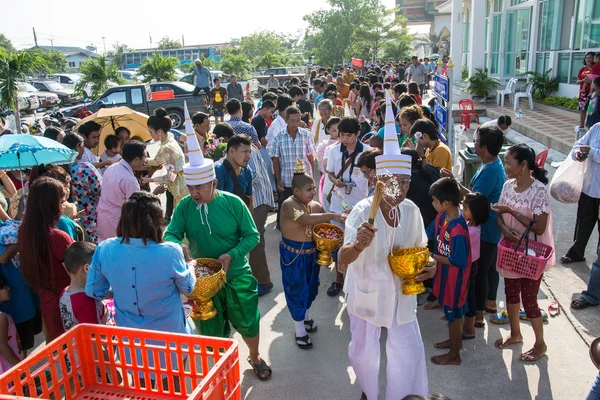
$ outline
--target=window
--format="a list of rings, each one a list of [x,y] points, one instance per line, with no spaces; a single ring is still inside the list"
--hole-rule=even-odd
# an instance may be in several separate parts
[[[100,99],[102,101],[107,105],[115,105],[126,104],[126,92],[124,91],[117,91],[119,92],[114,92],[109,94],[107,97]]]
[[[530,0],[511,0],[511,6],[520,5],[518,4],[524,3]]]
[[[69,62],[69,66],[70,68],[74,68],[76,67],[76,63],[74,62]]]
[[[501,29],[502,15],[498,14],[493,16],[492,39],[492,44],[491,48],[492,52],[491,57],[491,62],[490,75],[499,75],[500,48],[501,34]]]
[[[536,62],[536,70],[538,73],[542,73],[546,71],[550,67],[549,63],[549,59],[550,53],[545,52],[547,53],[537,53]]]
[[[493,1],[494,5],[494,12],[502,12],[503,10],[503,0],[495,0]]]
[[[595,48],[600,47],[600,3],[596,0],[579,0],[578,11],[577,9],[576,19],[574,49],[577,50],[588,48]]]
[[[541,0],[540,3],[541,8],[539,26],[539,37],[538,50],[558,50],[560,46],[563,14],[563,0]]]
[[[571,73],[570,82],[572,84],[576,84],[577,80],[577,77],[579,70],[583,67],[585,54],[584,52],[579,52],[581,53],[573,53],[572,69]]]
[[[569,77],[569,70],[571,59],[571,53],[559,53],[558,58],[558,77],[560,83],[568,83]]]
[[[131,90],[132,105],[139,105],[144,103],[143,98],[142,89],[140,88],[135,88]]]

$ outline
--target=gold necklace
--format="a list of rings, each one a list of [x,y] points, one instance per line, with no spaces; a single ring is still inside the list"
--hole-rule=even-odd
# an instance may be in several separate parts
[[[310,207],[302,202],[293,195],[292,196],[293,200],[294,200],[302,206],[309,216],[311,214],[311,210]],[[310,238],[312,238],[312,226],[306,226],[305,229],[305,235]]]

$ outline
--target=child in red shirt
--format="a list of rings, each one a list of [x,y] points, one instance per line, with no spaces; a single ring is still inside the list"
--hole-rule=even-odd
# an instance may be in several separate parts
[[[64,329],[66,331],[81,323],[85,323],[98,324],[105,323],[106,313],[102,302],[98,301],[87,296],[85,292],[85,288],[87,276],[92,257],[97,246],[88,242],[74,242],[66,249],[64,257],[64,263],[70,278],[71,283],[64,290],[60,298],[60,310]]]

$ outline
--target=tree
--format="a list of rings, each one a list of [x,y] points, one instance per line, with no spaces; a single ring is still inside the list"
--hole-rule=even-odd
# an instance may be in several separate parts
[[[357,38],[352,47],[353,53],[364,59],[368,59],[379,60],[382,51],[388,43],[400,43],[410,45],[414,36],[409,34],[405,25],[407,19],[401,16],[397,17],[395,9],[387,9],[380,5],[375,12],[370,16],[374,19],[355,33]]]
[[[121,64],[123,63],[123,55],[126,51],[127,52],[135,50],[124,44],[118,45],[114,44],[116,45],[113,45],[113,49],[108,52],[107,55],[108,58],[112,58],[112,63],[118,67],[119,68],[121,68]]]
[[[441,48],[449,48],[450,34],[446,34],[444,31],[439,34],[433,33],[422,35],[417,43],[421,45],[429,47],[430,54],[439,54]]]
[[[16,50],[12,44],[12,43],[4,34],[0,33],[0,48],[3,48],[9,53],[15,52]]]
[[[244,53],[251,59],[255,59],[264,56],[266,53],[277,54],[281,52],[283,46],[286,41],[282,35],[271,31],[258,31],[250,35],[242,37],[240,41],[240,50]]]
[[[246,72],[250,70],[251,68],[249,61],[246,55],[242,54],[239,49],[229,49],[223,53],[221,60],[221,67],[224,72],[228,74],[234,74],[241,78],[241,77],[245,76]]]
[[[280,56],[276,54],[273,54],[269,52],[268,52],[258,59],[256,65],[258,67],[262,67],[266,69],[283,66]]]
[[[313,36],[315,45],[315,53],[320,64],[329,65],[341,62],[345,59],[349,59],[352,55],[351,45],[359,39],[357,34],[376,21],[375,16],[381,5],[380,0],[327,0],[331,8],[327,10],[320,10],[304,16],[304,20],[309,23],[307,34]]]
[[[161,50],[170,49],[174,49],[183,47],[180,41],[171,39],[167,36],[164,36],[157,44],[157,48]]]
[[[384,44],[384,59],[388,61],[401,61],[410,57],[412,49],[410,42],[398,41],[400,42],[392,42]]]
[[[50,74],[58,72],[63,72],[67,70],[68,63],[63,53],[53,50],[46,50],[36,47],[35,47],[26,51],[27,52],[41,58],[43,61],[40,72],[47,74]]]
[[[86,90],[92,99],[97,99],[102,93],[108,89],[108,81],[112,81],[116,83],[124,83],[124,81],[117,72],[119,68],[115,65],[107,62],[105,56],[98,56],[97,59],[90,58],[85,62],[80,65],[80,73],[84,75],[78,82],[75,88],[76,93],[83,93],[85,87],[89,84],[91,85],[91,93]]]
[[[154,80],[158,82],[172,81],[176,80],[175,73],[176,69],[179,64],[179,60],[174,57],[163,57],[160,53],[156,53],[145,59],[143,63],[138,69],[138,73],[144,76],[144,82],[150,82]]]
[[[5,51],[0,51],[0,104],[2,107],[14,110],[17,130],[20,131],[21,124],[20,120],[18,104],[18,90],[17,83],[24,80],[30,75],[40,70],[44,65],[44,61],[37,55],[26,52],[12,53],[10,54]]]
[[[211,58],[207,58],[203,53],[199,56],[203,66],[204,66],[210,70],[213,70],[218,69],[218,64],[215,60]],[[184,72],[192,73],[195,68],[195,64],[192,60],[192,62],[180,65],[180,69]]]

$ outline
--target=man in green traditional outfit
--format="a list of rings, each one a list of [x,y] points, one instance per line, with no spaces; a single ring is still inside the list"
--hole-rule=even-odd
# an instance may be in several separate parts
[[[185,120],[189,162],[182,167],[190,195],[181,200],[174,211],[171,221],[164,235],[165,240],[180,244],[187,259],[208,258],[217,259],[222,264],[227,276],[227,281],[222,288],[212,299],[217,310],[217,314],[214,318],[204,321],[194,320],[198,332],[203,335],[222,337],[229,337],[231,333],[231,325],[239,332],[248,346],[250,354],[248,360],[260,380],[270,379],[272,371],[259,354],[259,332],[260,314],[258,308],[257,280],[252,275],[247,255],[259,243],[260,237],[249,210],[239,197],[216,189],[217,183],[215,176],[213,161],[203,157],[196,137],[194,133],[186,106],[185,111]],[[190,246],[182,242],[185,236]]]

